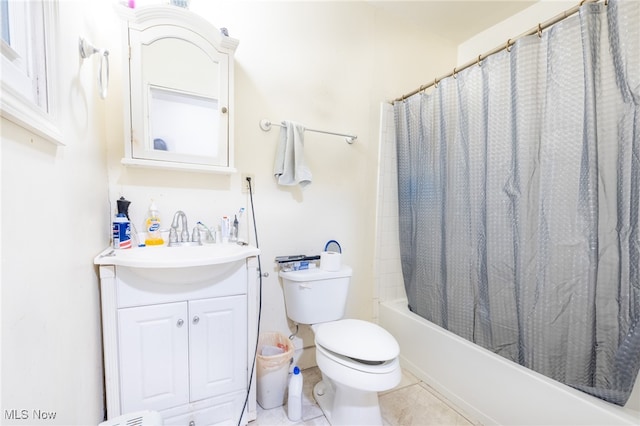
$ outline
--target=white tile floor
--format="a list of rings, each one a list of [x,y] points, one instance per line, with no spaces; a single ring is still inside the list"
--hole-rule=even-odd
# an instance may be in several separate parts
[[[384,425],[397,426],[437,426],[468,426],[479,425],[479,423],[466,418],[460,413],[447,401],[426,384],[404,370],[403,377],[400,384],[396,388],[380,394],[379,399]],[[257,420],[249,424],[249,426],[264,426],[291,425],[295,424],[328,426],[329,423],[316,403],[312,395],[313,386],[322,379],[318,367],[302,370],[304,380],[302,421],[297,423],[289,421],[287,414],[286,405],[265,411],[258,404]]]

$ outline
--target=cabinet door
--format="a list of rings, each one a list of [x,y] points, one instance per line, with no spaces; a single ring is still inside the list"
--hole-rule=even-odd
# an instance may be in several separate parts
[[[193,301],[189,302],[190,328],[190,366],[191,400],[195,401],[229,392],[246,389],[247,383],[247,320],[246,295],[241,295]]]
[[[203,404],[194,403],[189,406],[190,412],[178,414],[166,412],[161,412],[164,422],[164,426],[182,426],[191,425],[200,426],[223,425],[247,425],[247,420],[241,421],[244,403],[246,396],[246,392],[234,392],[236,393],[226,394],[209,399]]]
[[[118,313],[120,378],[121,388],[121,404],[123,413],[146,409],[161,410],[189,402],[188,364],[188,333],[187,302],[175,303],[120,309]]]

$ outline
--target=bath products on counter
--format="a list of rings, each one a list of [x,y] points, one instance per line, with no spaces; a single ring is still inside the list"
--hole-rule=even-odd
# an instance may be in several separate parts
[[[239,222],[236,214],[233,222],[231,226],[230,235],[230,241],[234,242],[238,241],[238,236]]]
[[[231,226],[230,221],[228,216],[223,216],[221,220],[221,226],[220,224],[221,232],[221,241],[224,243],[229,242],[229,239],[231,230]]]
[[[158,208],[153,200],[149,208],[149,213],[145,223],[146,232],[147,234],[145,242],[146,246],[152,246],[163,245],[164,241],[161,235],[160,227],[161,223]]]
[[[287,406],[289,420],[294,421],[300,421],[302,417],[302,400],[303,380],[302,375],[298,366],[295,366],[290,378],[288,388],[288,408]]]
[[[113,232],[113,249],[128,249],[132,247],[130,222],[129,221],[124,213],[118,213],[114,219],[112,228]]]
[[[128,210],[130,202],[121,196],[119,200],[117,200],[117,213],[112,225],[113,245],[114,249],[127,249],[132,247],[131,232],[131,224],[129,219]]]

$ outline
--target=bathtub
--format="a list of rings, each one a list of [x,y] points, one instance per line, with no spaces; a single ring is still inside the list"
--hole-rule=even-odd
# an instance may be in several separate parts
[[[399,342],[401,353],[401,362],[404,368],[435,389],[472,419],[486,425],[640,425],[640,385],[637,380],[632,396],[625,407],[619,407],[590,396],[503,358],[433,324],[408,310],[406,300],[398,300],[379,304],[379,324],[390,332]]]

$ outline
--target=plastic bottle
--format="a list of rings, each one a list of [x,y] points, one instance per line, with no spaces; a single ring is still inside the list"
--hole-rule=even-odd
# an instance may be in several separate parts
[[[233,223],[231,226],[230,235],[230,241],[234,242],[238,241],[238,234],[239,222],[237,218],[237,215],[235,215]]]
[[[288,390],[288,418],[292,421],[300,421],[302,418],[302,398],[303,380],[302,375],[298,366],[295,366],[289,381]]]
[[[113,245],[114,249],[128,249],[132,247],[131,234],[130,222],[129,221],[124,213],[118,213],[115,218],[113,222],[112,230],[113,234]]]
[[[161,235],[160,228],[161,223],[158,209],[154,201],[152,201],[149,210],[149,214],[146,220],[145,225],[147,236],[145,242],[146,246],[152,246],[163,245],[164,241]]]
[[[229,242],[230,232],[230,221],[228,216],[223,216],[221,220],[221,230],[222,242],[227,243],[225,242]]]

